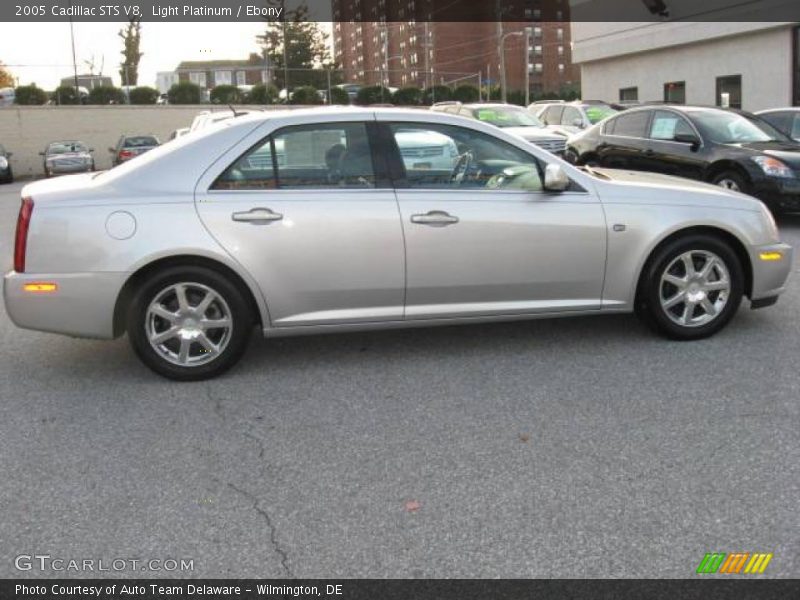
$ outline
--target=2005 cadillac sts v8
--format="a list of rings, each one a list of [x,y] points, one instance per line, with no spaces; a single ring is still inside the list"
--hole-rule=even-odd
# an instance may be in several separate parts
[[[746,295],[754,308],[772,305],[784,288],[792,261],[792,248],[780,242],[771,213],[756,199],[718,187],[663,175],[575,167],[518,137],[478,121],[420,110],[342,108],[302,110],[244,115],[178,139],[107,172],[64,177],[25,186],[18,220],[13,270],[4,277],[4,296],[10,318],[21,327],[79,336],[113,338],[127,332],[135,352],[155,372],[179,380],[203,379],[219,374],[240,359],[254,324],[267,336],[635,311],[666,337],[688,340],[712,335],[728,323]]]

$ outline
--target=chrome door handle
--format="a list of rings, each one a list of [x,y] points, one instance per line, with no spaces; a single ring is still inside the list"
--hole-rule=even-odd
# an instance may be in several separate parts
[[[413,223],[434,226],[445,226],[459,222],[459,218],[451,215],[443,211],[431,211],[426,214],[416,214],[411,216],[411,222]]]
[[[282,219],[284,215],[274,212],[267,208],[254,208],[248,211],[232,213],[232,221],[242,222],[259,223],[277,221]]]

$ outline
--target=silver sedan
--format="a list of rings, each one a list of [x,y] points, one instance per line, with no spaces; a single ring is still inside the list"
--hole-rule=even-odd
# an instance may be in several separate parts
[[[24,187],[17,229],[13,270],[4,277],[4,296],[9,316],[20,327],[78,336],[114,338],[126,332],[137,355],[156,372],[175,379],[194,380],[218,375],[241,358],[254,325],[268,337],[343,331],[637,311],[655,330],[672,339],[692,340],[715,334],[731,320],[745,296],[753,309],[773,304],[783,291],[792,263],[792,248],[781,242],[772,216],[759,200],[722,188],[662,175],[575,167],[513,135],[475,120],[416,110],[342,108],[301,110],[243,116],[179,138],[109,172],[35,182]],[[409,139],[440,139],[453,160],[404,161],[403,147]]]

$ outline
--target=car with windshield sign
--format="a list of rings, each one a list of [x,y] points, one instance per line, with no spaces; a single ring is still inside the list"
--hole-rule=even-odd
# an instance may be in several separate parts
[[[590,127],[608,117],[621,112],[607,103],[600,101],[574,101],[570,102],[558,101],[538,101],[528,106],[528,110],[544,123],[548,129],[568,137]]]
[[[800,210],[800,145],[760,118],[740,110],[705,107],[667,105],[630,109],[568,140],[567,158],[574,163],[653,172],[699,180],[757,197],[775,212]]]

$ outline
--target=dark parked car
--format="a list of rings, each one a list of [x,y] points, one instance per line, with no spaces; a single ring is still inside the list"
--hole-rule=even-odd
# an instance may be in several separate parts
[[[54,175],[94,171],[95,163],[92,155],[93,149],[88,147],[84,142],[74,141],[58,141],[49,144],[45,151],[38,153],[45,158],[43,164],[45,176],[50,177]]]
[[[6,151],[4,147],[0,144],[0,183],[9,183],[13,182],[13,174],[9,159],[12,155],[12,153]]]
[[[577,164],[647,171],[696,179],[755,196],[763,201],[775,212],[800,209],[800,145],[789,138],[758,117],[739,110],[685,106],[659,106],[630,109],[568,139],[566,159]]]
[[[108,151],[114,154],[112,161],[114,166],[118,165],[146,152],[160,145],[159,141],[155,136],[149,135],[138,135],[134,136],[122,135],[118,141],[116,147],[110,147]]]
[[[782,133],[796,141],[800,142],[800,108],[780,108],[761,111],[754,114],[767,122]]]

